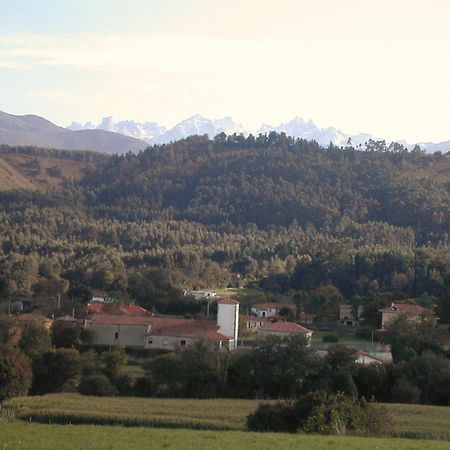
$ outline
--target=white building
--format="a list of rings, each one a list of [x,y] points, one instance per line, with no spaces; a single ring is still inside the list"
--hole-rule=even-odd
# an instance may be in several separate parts
[[[212,299],[217,296],[216,292],[208,290],[202,290],[198,291],[185,291],[184,294],[186,296],[192,296],[194,299],[199,300],[208,299]]]
[[[253,315],[264,318],[279,317],[281,309],[286,308],[292,311],[295,316],[296,309],[295,305],[291,304],[267,303],[260,303],[262,304],[257,304],[251,307],[251,311]]]

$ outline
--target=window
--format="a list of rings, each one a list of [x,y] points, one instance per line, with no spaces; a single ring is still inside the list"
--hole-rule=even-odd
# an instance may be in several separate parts
[[[168,345],[168,339],[164,339],[163,341],[163,345],[165,346]]]
[[[153,344],[153,340],[151,339],[152,338],[148,339],[148,344],[151,345]]]
[[[186,345],[186,341],[185,340],[181,340],[180,343],[181,346],[185,346]]]
[[[119,333],[117,332],[115,332],[115,339],[117,340],[119,337]]]

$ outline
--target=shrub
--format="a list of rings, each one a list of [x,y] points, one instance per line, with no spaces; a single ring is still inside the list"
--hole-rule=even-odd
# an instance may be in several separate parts
[[[335,343],[339,341],[339,336],[335,333],[331,333],[326,335],[325,334],[322,338],[322,341],[326,343]]]
[[[281,402],[283,403],[267,404],[261,404],[256,411],[248,416],[247,421],[247,426],[250,431],[265,432],[273,431],[274,432],[288,432],[293,433],[297,431],[299,426],[298,418],[296,415],[294,404],[289,402]]]
[[[155,393],[154,384],[150,376],[146,375],[140,377],[136,380],[134,388],[135,394],[136,396],[145,397],[150,397],[154,395]]]
[[[113,396],[117,393],[114,387],[106,376],[102,374],[95,374],[82,377],[79,387],[79,393],[84,395],[105,396]]]
[[[296,401],[271,404],[261,404],[257,410],[247,418],[247,427],[251,431],[295,432],[299,431],[332,434],[373,433],[381,433],[385,431],[385,425],[390,422],[385,416],[383,411],[376,410],[364,401],[344,396],[343,394],[331,395],[318,391],[301,397]]]
[[[132,380],[130,376],[126,374],[122,374],[124,375],[121,375],[115,380],[114,385],[116,388],[119,395],[124,396],[129,396],[133,395],[133,385]]]

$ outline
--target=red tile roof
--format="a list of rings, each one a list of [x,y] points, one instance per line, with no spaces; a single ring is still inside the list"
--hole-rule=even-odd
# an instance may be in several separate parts
[[[431,310],[427,309],[415,304],[399,303],[393,303],[388,307],[380,310],[380,312],[392,312],[407,313],[422,314],[430,311]]]
[[[264,332],[276,332],[292,334],[308,334],[313,332],[313,331],[293,322],[274,322],[276,323],[271,323],[260,328],[259,331]]]
[[[126,306],[122,305],[114,304],[110,304],[98,302],[93,302],[87,304],[87,313],[90,314],[98,313],[100,312],[109,314],[124,315],[149,316],[153,315],[152,313],[137,305],[131,304]]]
[[[239,304],[239,301],[229,298],[219,298],[217,301],[217,303],[226,304]]]

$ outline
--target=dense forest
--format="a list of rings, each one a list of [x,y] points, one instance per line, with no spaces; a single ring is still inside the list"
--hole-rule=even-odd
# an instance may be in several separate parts
[[[148,307],[169,298],[180,296],[179,289],[238,285],[249,282],[275,293],[309,291],[332,285],[345,297],[366,296],[374,292],[397,292],[405,297],[442,296],[448,286],[450,274],[450,155],[424,155],[419,149],[409,152],[401,145],[370,141],[365,150],[330,146],[324,149],[316,143],[272,133],[258,137],[222,134],[211,140],[204,136],[195,136],[170,144],[151,147],[140,153],[109,157],[91,153],[2,147],[0,155],[26,155],[34,173],[39,173],[39,158],[58,160],[83,161],[82,175],[66,176],[62,164],[44,168],[50,176],[58,177],[58,183],[40,184],[37,188],[0,191],[0,296],[3,300],[27,297],[44,300],[59,293],[65,298],[84,298],[94,291],[108,293],[127,300],[134,299]]]

